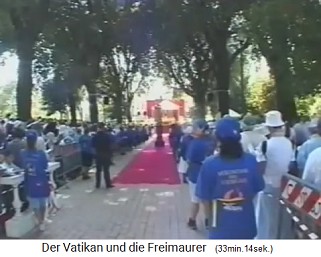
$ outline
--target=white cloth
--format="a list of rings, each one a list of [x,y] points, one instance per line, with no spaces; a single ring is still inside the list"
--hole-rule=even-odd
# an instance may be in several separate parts
[[[271,137],[267,142],[267,147],[265,155],[262,151],[262,144],[256,149],[256,153],[257,161],[260,162],[266,161],[266,167],[264,175],[265,183],[275,188],[279,188],[280,186],[282,176],[289,171],[289,166],[294,156],[294,150],[291,141],[285,137]]]
[[[302,179],[312,184],[316,187],[321,190],[321,146],[310,153],[306,162],[305,167],[303,173]]]
[[[245,131],[241,133],[241,143],[244,151],[250,153],[254,153],[254,149],[256,149],[262,142],[267,140],[268,139],[264,136],[254,131]]]
[[[186,161],[181,157],[178,164],[178,172],[182,174],[185,174],[187,171],[188,165]]]
[[[192,203],[199,203],[200,201],[196,195],[196,184],[189,181],[188,184],[189,182],[189,188],[190,198]]]
[[[36,145],[37,150],[42,151],[46,151],[46,143],[43,137],[39,136],[38,136],[37,140]]]

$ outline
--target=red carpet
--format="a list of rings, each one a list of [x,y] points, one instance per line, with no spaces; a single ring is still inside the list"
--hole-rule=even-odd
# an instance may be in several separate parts
[[[140,152],[134,159],[114,180],[114,184],[155,184],[159,184],[176,185],[180,183],[179,175],[177,171],[177,166],[174,160],[170,147],[167,144],[164,148],[156,149],[154,147],[154,142],[153,142]]]

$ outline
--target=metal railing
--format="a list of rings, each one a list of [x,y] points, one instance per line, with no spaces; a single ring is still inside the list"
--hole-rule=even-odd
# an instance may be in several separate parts
[[[288,175],[283,176],[281,184],[281,193],[279,202],[282,207],[280,213],[280,221],[283,215],[288,215],[292,219],[293,223],[293,231],[295,238],[300,239],[321,239],[321,194],[320,190],[316,188],[312,185],[306,182],[299,178],[286,174]],[[279,229],[282,230],[282,224],[279,224]],[[280,235],[282,231],[279,231],[279,235]]]

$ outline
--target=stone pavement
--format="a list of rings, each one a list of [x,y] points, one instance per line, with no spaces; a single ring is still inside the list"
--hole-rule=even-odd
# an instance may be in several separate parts
[[[200,231],[191,231],[186,226],[186,220],[189,208],[189,197],[187,185],[168,186],[164,185],[137,185],[128,187],[124,186],[117,186],[110,190],[103,189],[93,190],[94,184],[92,180],[86,181],[76,180],[71,182],[69,188],[62,189],[59,193],[59,198],[62,208],[56,215],[50,218],[46,232],[33,232],[26,238],[35,239],[204,239],[206,235],[204,227],[200,228]],[[119,156],[115,158],[115,164],[111,171],[113,177],[124,168],[136,155],[141,149],[137,149],[125,156]]]

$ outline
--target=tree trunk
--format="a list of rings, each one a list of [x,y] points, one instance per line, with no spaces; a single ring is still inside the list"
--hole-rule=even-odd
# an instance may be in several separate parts
[[[96,86],[91,84],[87,84],[86,86],[89,96],[89,103],[90,121],[93,123],[98,123],[99,121],[99,115],[97,101]]]
[[[118,89],[114,98],[114,115],[116,119],[118,124],[122,124],[123,120],[123,92],[119,90]]]
[[[216,40],[216,46],[214,55],[215,57],[215,74],[217,91],[218,105],[218,109],[222,117],[229,113],[230,105],[229,89],[230,87],[231,65],[230,54],[228,48],[227,50],[228,33],[217,34],[220,36]]]
[[[132,121],[133,121],[131,111],[129,106],[127,109],[126,115],[127,113],[127,119],[130,124]]]
[[[127,99],[126,114],[128,122],[131,123],[133,121],[132,116],[131,109],[133,100],[133,96],[129,95],[128,94]]]
[[[23,42],[18,42],[17,47],[17,54],[19,59],[18,72],[18,79],[16,91],[17,111],[17,116],[20,120],[25,121],[29,121],[32,117],[32,91],[33,87],[32,70],[32,63],[34,55],[33,42],[21,41]]]
[[[276,101],[278,109],[282,114],[284,120],[291,122],[297,120],[297,114],[295,101],[293,91],[291,85],[293,76],[288,68],[289,66],[286,59],[282,60],[284,58],[280,56],[276,57],[272,55],[266,56],[269,64],[271,73],[274,77],[276,89]]]
[[[218,101],[217,97],[218,98],[216,93],[213,94],[213,99],[212,101],[208,103],[212,117],[215,118],[217,114],[218,110]]]
[[[77,110],[76,103],[74,95],[71,94],[69,97],[69,104],[71,120],[71,125],[74,126],[77,124]]]
[[[203,95],[200,91],[198,94],[193,97],[195,108],[193,115],[193,118],[196,119],[205,119],[207,111],[206,110],[206,98],[204,93]]]
[[[297,119],[297,113],[295,101],[291,87],[288,85],[291,85],[291,79],[289,79],[291,75],[284,72],[280,71],[274,74],[274,76],[276,88],[276,100],[278,109],[282,114],[284,120],[290,122],[296,121]]]
[[[216,79],[218,102],[218,107],[220,114],[221,112],[222,117],[227,114],[229,114],[230,104],[229,92],[230,76],[230,71],[231,69],[229,53],[224,42],[221,45],[220,51],[221,50],[216,61],[217,65],[216,70]]]

